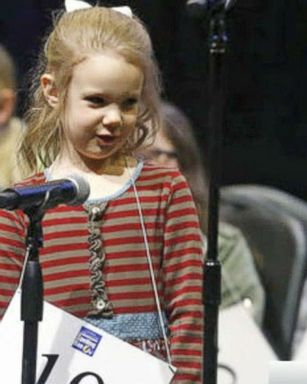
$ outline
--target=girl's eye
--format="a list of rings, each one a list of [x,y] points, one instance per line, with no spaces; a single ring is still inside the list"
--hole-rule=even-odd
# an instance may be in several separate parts
[[[133,98],[130,98],[126,99],[123,103],[123,107],[126,109],[130,109],[136,106],[137,106],[138,100],[139,99]]]
[[[88,96],[87,98],[86,96],[86,101],[90,102],[92,104],[99,105],[103,105],[107,102],[106,101],[103,97],[97,96]]]

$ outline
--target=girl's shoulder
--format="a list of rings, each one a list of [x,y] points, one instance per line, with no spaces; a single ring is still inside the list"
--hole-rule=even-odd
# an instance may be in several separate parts
[[[143,167],[138,179],[137,180],[137,185],[146,189],[149,188],[159,190],[163,190],[169,194],[177,193],[181,193],[190,195],[191,193],[187,181],[179,169],[156,165],[150,163],[146,163]]]
[[[178,168],[166,167],[167,166],[157,165],[153,163],[147,162],[143,164],[143,166],[139,176],[139,179],[156,180],[162,180],[176,182],[180,182],[185,181],[185,177],[182,174]]]
[[[47,182],[47,180],[45,174],[42,172],[38,172],[23,179],[14,184],[16,185],[14,186],[21,186],[32,185],[30,184],[36,185],[41,184]]]

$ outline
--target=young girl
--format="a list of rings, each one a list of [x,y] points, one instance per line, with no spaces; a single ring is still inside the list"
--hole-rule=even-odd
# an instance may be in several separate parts
[[[69,174],[78,173],[88,181],[91,191],[89,200],[82,206],[76,207],[61,205],[46,212],[43,222],[44,244],[40,254],[44,283],[44,299],[68,312],[88,320],[112,334],[156,355],[168,355],[178,369],[173,383],[201,383],[202,318],[202,247],[196,211],[187,183],[179,172],[156,166],[151,167],[135,160],[132,153],[148,135],[152,135],[159,121],[159,78],[149,37],[139,20],[104,7],[95,7],[64,14],[57,22],[45,45],[38,73],[41,85],[35,90],[33,104],[27,116],[28,129],[21,148],[22,160],[34,174],[25,183],[43,183],[48,180],[65,178]],[[25,238],[28,218],[20,211],[12,212],[1,210],[0,218],[0,315],[3,315],[18,283],[25,253]],[[164,321],[168,341],[163,339],[161,322]],[[143,123],[148,120],[152,123],[149,131]],[[45,168],[43,172],[38,171],[42,164]]]

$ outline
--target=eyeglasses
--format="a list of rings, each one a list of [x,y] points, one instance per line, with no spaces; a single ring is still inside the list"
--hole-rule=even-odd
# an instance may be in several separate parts
[[[168,150],[152,149],[147,152],[146,157],[150,159],[157,159],[163,157],[163,156],[170,160],[177,160],[178,158],[176,151],[172,150]]]

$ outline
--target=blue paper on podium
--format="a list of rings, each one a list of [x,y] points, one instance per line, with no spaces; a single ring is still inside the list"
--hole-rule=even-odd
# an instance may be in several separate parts
[[[50,366],[52,368],[43,384],[69,384],[73,383],[92,384],[167,384],[171,382],[176,369],[163,361],[133,346],[82,320],[75,317],[44,301],[44,308],[43,321],[39,323],[39,335],[37,361],[37,382]],[[20,319],[20,308],[21,294],[19,290],[14,296],[3,319],[0,323],[0,359],[1,363],[0,376],[0,383],[21,384],[23,336],[23,323]]]

